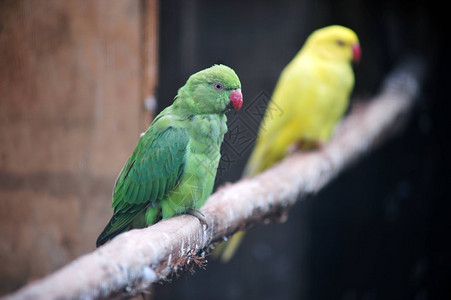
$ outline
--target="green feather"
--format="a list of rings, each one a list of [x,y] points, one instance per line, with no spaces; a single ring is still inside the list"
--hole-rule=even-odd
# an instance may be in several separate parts
[[[166,194],[167,186],[166,187],[167,182],[166,178],[160,178],[159,181],[159,191],[158,198],[161,199],[162,199],[165,194]]]
[[[183,172],[184,162],[184,156],[172,157],[173,163],[168,164],[171,160],[168,155],[173,152],[170,148],[176,147],[178,151],[185,153],[189,138],[183,129],[176,129],[169,127],[155,135],[154,139],[149,138],[155,131],[148,131],[149,136],[141,140],[138,144],[133,156],[142,163],[135,163],[135,159],[129,161],[129,166],[123,169],[116,183],[115,191],[113,197],[113,206],[115,213],[110,222],[99,237],[98,241],[99,245],[116,235],[116,231],[122,232],[124,228],[128,228],[136,217],[150,204],[155,203],[162,198],[165,192],[173,189],[180,176]],[[161,169],[165,169],[171,185],[167,185],[168,179],[160,177]],[[170,140],[175,138],[178,142],[170,144]],[[138,205],[137,209],[130,209],[134,205]]]
[[[212,191],[217,167],[220,156],[219,149],[227,129],[225,112],[230,102],[229,96],[236,89],[241,88],[240,82],[234,71],[227,66],[217,65],[192,75],[184,86],[180,88],[173,104],[158,115],[138,142],[137,146],[117,178],[114,189],[112,207],[114,211],[113,216],[97,240],[97,247],[117,235],[131,228],[149,225],[157,221],[158,216],[169,217],[193,208],[198,209],[206,200]],[[214,88],[219,81],[224,87],[220,90]]]

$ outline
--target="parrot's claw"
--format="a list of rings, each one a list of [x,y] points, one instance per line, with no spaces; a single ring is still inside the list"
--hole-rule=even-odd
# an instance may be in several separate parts
[[[205,224],[206,229],[208,229],[208,225],[207,221],[205,217],[200,211],[193,209],[189,209],[186,213],[193,216],[197,218],[203,227]]]

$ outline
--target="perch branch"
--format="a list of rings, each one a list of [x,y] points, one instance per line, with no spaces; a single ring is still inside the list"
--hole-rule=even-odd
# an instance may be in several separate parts
[[[317,192],[343,170],[391,135],[403,124],[419,92],[421,68],[411,67],[417,64],[409,63],[400,66],[387,77],[379,94],[367,104],[362,104],[354,108],[338,129],[333,139],[320,151],[304,153],[295,153],[271,169],[253,178],[248,178],[221,188],[212,195],[201,210],[207,220],[208,228],[203,227],[195,217],[188,215],[183,215],[167,219],[145,229],[133,230],[120,235],[109,243],[91,253],[84,255],[52,274],[26,286],[5,298],[10,299],[83,299],[110,298],[115,296],[134,295],[147,289],[152,283],[166,279],[174,272],[203,262],[206,249],[216,242],[233,233],[250,225],[273,219],[283,219],[289,207],[307,195]]]

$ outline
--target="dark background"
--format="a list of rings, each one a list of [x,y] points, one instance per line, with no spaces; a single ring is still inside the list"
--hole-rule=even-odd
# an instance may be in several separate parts
[[[246,106],[256,102],[267,101],[281,71],[301,47],[309,34],[315,29],[332,24],[339,24],[352,28],[359,36],[363,53],[361,62],[355,67],[356,83],[353,98],[364,102],[377,92],[384,77],[398,62],[409,55],[419,55],[426,63],[423,89],[413,115],[404,131],[346,171],[316,196],[302,201],[291,209],[287,223],[261,225],[250,230],[234,259],[226,265],[210,259],[205,271],[198,268],[195,275],[186,274],[172,282],[156,286],[155,299],[427,299],[451,299],[450,219],[451,202],[446,192],[449,181],[449,98],[446,88],[449,78],[449,48],[444,46],[448,36],[439,13],[441,9],[429,1],[220,1],[162,1],[160,9],[160,60],[158,97],[160,110],[171,103],[178,87],[182,86],[190,74],[216,63],[223,63],[233,68],[241,79],[245,105],[239,114],[229,113],[229,126],[237,120],[248,123],[250,137],[258,127],[246,112]],[[253,140],[238,150],[228,143],[226,137],[217,185],[238,180],[252,147]]]

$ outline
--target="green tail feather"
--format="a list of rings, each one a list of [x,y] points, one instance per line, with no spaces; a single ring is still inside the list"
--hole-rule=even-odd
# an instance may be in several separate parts
[[[133,226],[135,228],[146,227],[144,216],[144,214],[147,204],[143,204],[130,210],[123,213],[115,213],[108,223],[105,228],[99,236],[96,242],[96,246],[98,247],[102,245],[116,236],[128,230]]]
[[[115,230],[111,230],[113,229],[113,223],[112,225],[113,220],[114,216],[99,236],[96,242],[96,247],[99,247],[108,241],[112,239],[118,235],[128,230],[130,226],[130,224],[127,225],[129,226],[124,226],[123,228]]]

